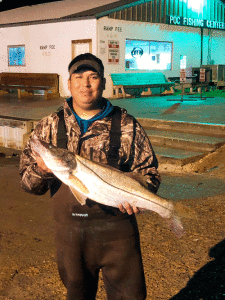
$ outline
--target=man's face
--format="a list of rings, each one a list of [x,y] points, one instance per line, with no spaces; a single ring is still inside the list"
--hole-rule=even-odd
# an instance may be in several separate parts
[[[76,106],[77,106],[83,110],[90,110],[95,109],[101,105],[102,95],[103,91],[105,88],[105,79],[101,77],[98,73],[91,70],[88,70],[83,72],[77,73],[73,73],[68,81],[68,87],[71,93],[71,95],[73,99],[73,105],[76,110]]]

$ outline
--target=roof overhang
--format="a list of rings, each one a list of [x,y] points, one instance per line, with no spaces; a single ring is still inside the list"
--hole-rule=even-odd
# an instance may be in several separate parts
[[[69,15],[63,18],[64,19],[72,18],[76,17],[87,16],[94,16],[97,18],[103,17],[108,15],[108,14],[112,13],[131,7],[148,2],[152,1],[154,0],[141,0],[137,1],[125,0],[121,0],[105,5],[101,6],[88,10],[80,12],[75,14]]]
[[[42,24],[55,23],[65,22],[76,21],[85,20],[96,19],[96,17],[94,16],[86,16],[88,17],[83,17],[65,18],[60,18],[44,20],[32,21],[20,22],[16,23],[0,24],[0,28],[15,27],[23,26],[36,25]]]

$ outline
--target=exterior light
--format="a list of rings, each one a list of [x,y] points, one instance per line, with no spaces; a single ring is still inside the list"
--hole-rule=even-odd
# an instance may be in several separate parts
[[[204,0],[190,0],[186,1],[188,2],[188,8],[190,8],[193,12],[202,13],[203,10]]]

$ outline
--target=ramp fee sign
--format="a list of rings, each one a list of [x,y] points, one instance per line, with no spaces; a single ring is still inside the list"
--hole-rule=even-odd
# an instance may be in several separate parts
[[[201,82],[205,82],[205,69],[204,68],[200,68],[200,74],[199,81]]]
[[[112,63],[116,64],[119,63],[119,41],[111,40],[109,40],[108,43],[108,63]]]
[[[180,83],[182,83],[186,82],[186,69],[180,69]]]

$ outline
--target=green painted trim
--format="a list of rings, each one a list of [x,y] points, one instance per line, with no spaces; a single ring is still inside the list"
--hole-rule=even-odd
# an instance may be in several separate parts
[[[124,5],[118,7],[113,9],[102,12],[95,15],[97,17],[95,18],[100,18],[108,15],[112,13],[116,12],[132,7],[145,3],[151,2],[154,0],[140,0],[138,1],[137,1]]]

